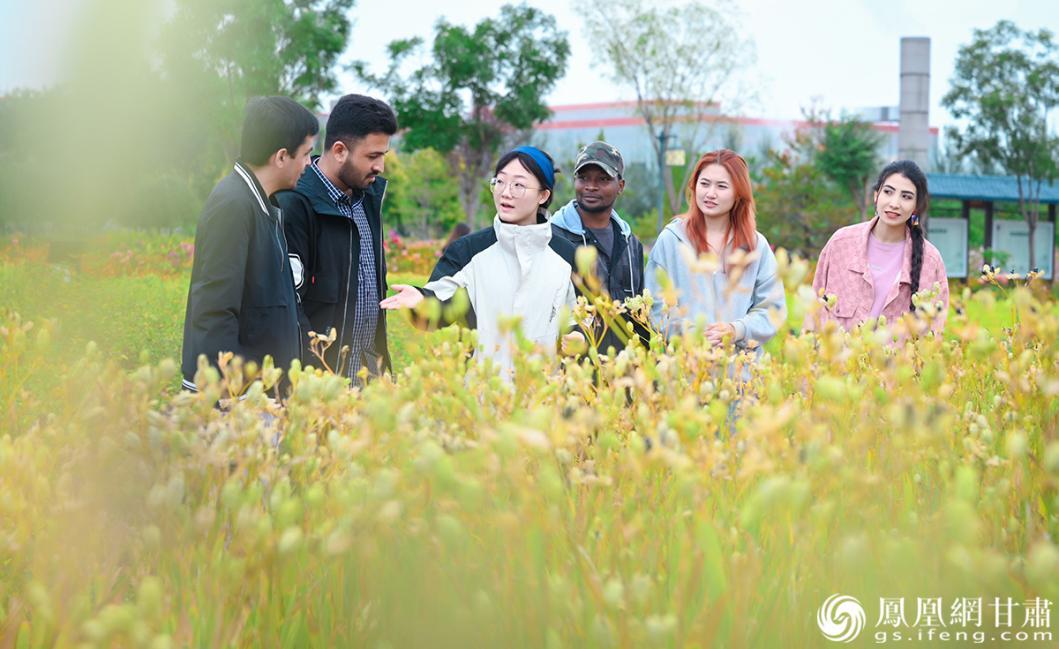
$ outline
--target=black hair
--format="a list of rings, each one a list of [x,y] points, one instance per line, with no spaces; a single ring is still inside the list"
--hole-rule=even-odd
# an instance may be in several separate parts
[[[929,205],[928,185],[926,176],[919,166],[912,160],[899,160],[888,164],[881,172],[873,188],[873,192],[878,192],[889,177],[895,174],[900,174],[912,182],[916,189],[916,203],[914,215],[921,219],[925,214]],[[922,227],[919,222],[913,223],[911,218],[906,224],[910,231],[912,244],[910,278],[912,295],[918,292],[923,261],[924,235]],[[910,303],[909,307],[910,311],[915,311],[914,303]]]
[[[524,152],[512,150],[502,156],[498,161],[494,171],[494,176],[498,175],[503,168],[513,160],[518,160],[540,183],[543,188],[549,190],[549,195],[545,202],[539,205],[537,212],[539,222],[546,220],[548,212],[547,208],[551,204],[555,194],[554,189],[554,181],[550,184],[540,167],[531,156]],[[560,169],[554,165],[554,161],[550,155],[545,152],[540,151],[553,165],[554,173],[560,173]]]
[[[358,94],[348,94],[339,99],[333,108],[327,120],[324,150],[329,150],[336,141],[343,141],[348,146],[370,134],[381,133],[391,136],[397,132],[397,118],[392,108],[386,103],[378,99]]]
[[[246,106],[241,138],[240,158],[246,163],[257,166],[265,165],[271,156],[281,149],[286,149],[290,155],[294,156],[306,137],[316,135],[319,131],[319,122],[316,116],[302,105],[285,96],[269,96],[252,98]]]
[[[456,240],[471,233],[471,227],[464,222],[460,222],[455,225],[448,238],[444,243],[441,250],[442,256]]]

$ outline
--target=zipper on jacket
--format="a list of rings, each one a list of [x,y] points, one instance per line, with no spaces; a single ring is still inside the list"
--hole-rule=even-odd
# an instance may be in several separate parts
[[[291,277],[291,286],[296,299],[294,309],[294,314],[298,335],[297,343],[298,357],[299,361],[304,365],[305,361],[303,355],[304,339],[299,316],[298,315],[298,306],[301,302],[301,298],[293,283],[293,274]],[[280,219],[277,219],[277,224],[276,231],[278,232],[277,243],[282,239],[281,255],[286,262],[289,270],[289,248],[281,220],[282,218],[282,212],[280,212]],[[289,368],[284,368],[285,371],[289,371]]]
[[[348,313],[349,292],[352,274],[353,252],[353,236],[355,228],[355,224],[353,220],[349,218],[349,260],[347,272],[347,284],[345,293],[342,326],[339,337],[338,356],[335,358],[340,358],[343,345]],[[352,369],[353,360],[351,352],[349,363]],[[351,376],[351,371],[347,373]]]
[[[636,295],[635,288],[635,274],[633,271],[633,262],[631,254],[631,242],[628,236],[626,236],[627,253],[629,262],[630,276],[630,297],[634,296]]]

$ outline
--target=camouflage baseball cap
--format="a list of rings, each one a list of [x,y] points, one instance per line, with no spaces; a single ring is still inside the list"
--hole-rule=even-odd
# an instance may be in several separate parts
[[[589,144],[580,151],[576,159],[574,173],[578,172],[587,165],[596,165],[603,169],[608,175],[614,178],[622,177],[624,169],[624,163],[620,152],[613,146],[601,141],[597,141]]]

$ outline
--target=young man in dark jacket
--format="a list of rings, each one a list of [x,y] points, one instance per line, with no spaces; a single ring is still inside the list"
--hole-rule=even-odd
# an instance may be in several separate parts
[[[614,208],[615,202],[624,189],[624,163],[620,152],[610,144],[596,141],[581,149],[575,162],[574,175],[575,199],[557,211],[551,218],[553,233],[578,246],[594,246],[597,252],[597,264],[596,273],[602,287],[612,299],[622,300],[641,294],[644,287],[644,260],[642,244]],[[611,328],[600,343],[599,351],[605,353],[612,346],[617,352],[626,347],[620,338]],[[644,331],[637,327],[637,333],[644,336]]]
[[[396,115],[388,105],[374,98],[349,94],[338,100],[327,121],[323,153],[305,171],[294,190],[279,194],[296,288],[300,297],[305,363],[320,366],[320,361],[309,353],[308,330],[326,336],[333,327],[338,335],[323,358],[331,370],[357,381],[357,374],[363,366],[374,376],[390,369],[391,363],[387,345],[385,315],[378,305],[387,291],[385,258],[382,246],[381,208],[387,181],[380,176],[391,137],[397,130]],[[348,346],[348,357],[340,352]]]
[[[230,352],[259,364],[270,354],[276,366],[287,370],[291,361],[300,357],[300,337],[296,296],[279,211],[269,197],[278,190],[292,188],[308,164],[319,125],[315,115],[288,97],[264,97],[251,100],[246,107],[241,143],[241,155],[232,172],[217,184],[205,204],[196,229],[195,251],[185,318],[182,357],[183,386],[195,392],[199,355],[216,367],[220,353]]]

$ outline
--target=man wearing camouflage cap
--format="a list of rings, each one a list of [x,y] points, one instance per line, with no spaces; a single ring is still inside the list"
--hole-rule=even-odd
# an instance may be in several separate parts
[[[578,154],[574,168],[575,199],[557,211],[551,218],[554,235],[566,239],[577,246],[594,246],[597,252],[597,275],[604,290],[614,299],[623,300],[640,294],[643,290],[644,257],[642,244],[632,232],[631,227],[622,219],[614,208],[615,202],[624,189],[624,163],[620,152],[610,144],[598,141],[585,146]],[[600,346],[600,352],[606,352],[610,346],[619,351],[625,347],[622,341],[613,331],[608,331]]]

